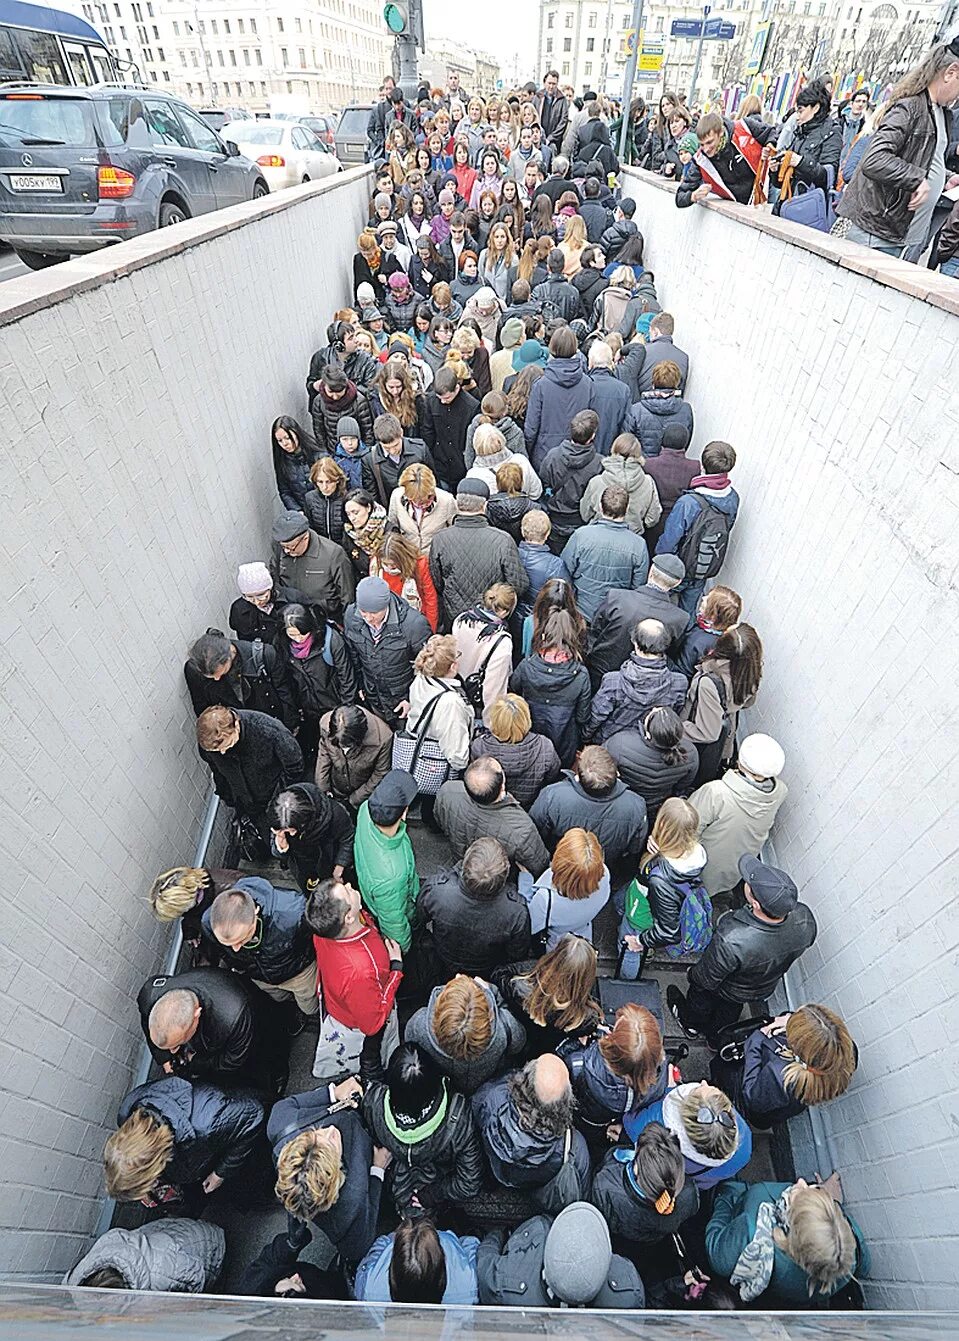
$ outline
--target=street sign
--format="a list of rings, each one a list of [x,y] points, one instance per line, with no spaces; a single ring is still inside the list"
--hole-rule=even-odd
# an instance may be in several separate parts
[[[640,72],[657,73],[661,71],[664,63],[664,48],[662,44],[647,45],[644,43],[640,53],[637,68]]]
[[[705,21],[681,19],[672,21],[670,31],[671,37],[698,40],[701,36],[706,40],[731,40],[735,35],[736,29],[734,24],[717,18],[710,18]]]
[[[735,25],[717,18],[706,20],[704,31],[704,38],[709,39],[731,40],[735,35]]]
[[[694,19],[678,19],[672,21],[670,31],[671,37],[699,39],[702,29],[702,20]]]
[[[746,76],[758,74],[761,69],[772,26],[772,21],[763,21],[757,25],[753,35],[750,53],[745,65],[744,72]]]

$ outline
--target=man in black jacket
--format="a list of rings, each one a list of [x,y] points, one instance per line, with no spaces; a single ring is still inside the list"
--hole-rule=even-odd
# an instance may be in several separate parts
[[[591,1176],[591,1164],[585,1137],[572,1126],[575,1104],[569,1074],[564,1063],[554,1054],[546,1053],[527,1063],[523,1069],[484,1083],[472,1098],[473,1115],[487,1152],[490,1168],[496,1181],[507,1188],[542,1188],[558,1174],[565,1160],[567,1134],[571,1132],[569,1156],[578,1173],[582,1200],[588,1198]]]
[[[274,796],[293,783],[304,780],[303,756],[297,741],[283,724],[259,712],[215,706],[204,710],[197,721],[196,730],[200,756],[210,766],[217,795],[234,810],[238,818],[252,821],[264,841],[268,840],[267,810]]]
[[[595,178],[587,178],[584,184],[584,201],[579,211],[586,224],[588,242],[595,244],[599,244],[605,231],[610,227],[610,215],[606,208],[600,201],[600,184]]]
[[[274,549],[271,559],[271,574],[277,587],[294,588],[301,593],[309,605],[322,607],[326,619],[339,621],[345,608],[353,598],[355,581],[353,569],[341,545],[311,530],[304,512],[291,510],[281,513],[274,521],[272,531]]]
[[[557,248],[550,252],[547,261],[548,278],[545,282],[536,286],[532,291],[532,298],[539,308],[546,321],[558,315],[569,323],[583,315],[579,292],[574,286],[565,279],[563,274],[566,261],[564,253]]]
[[[633,218],[637,203],[631,198],[625,198],[617,204],[613,223],[601,235],[600,244],[608,262],[616,261],[619,252],[629,237],[635,235],[639,230]]]
[[[491,526],[486,517],[489,489],[484,480],[463,479],[456,491],[458,514],[451,525],[433,537],[429,558],[431,575],[440,600],[445,628],[449,629],[457,616],[480,603],[486,590],[495,583],[508,583],[521,598],[528,588],[528,579],[520,559],[515,541],[506,532]]]
[[[553,148],[556,153],[560,152],[567,127],[569,116],[569,105],[566,99],[559,91],[559,75],[557,71],[549,70],[544,77],[544,91],[534,100],[545,139]]]
[[[352,418],[359,427],[359,437],[362,442],[369,442],[372,436],[372,412],[367,393],[349,378],[344,369],[336,364],[328,364],[322,369],[311,404],[311,415],[315,439],[321,451],[332,454],[336,451],[340,436],[340,420]]]
[[[357,669],[364,704],[395,730],[400,728],[409,710],[408,696],[413,676],[413,662],[431,634],[430,625],[424,616],[392,593],[381,577],[366,577],[358,583],[355,603],[349,606],[344,617],[344,637]]]
[[[374,443],[370,452],[363,457],[361,465],[363,487],[385,507],[389,507],[393,490],[398,487],[399,476],[408,465],[421,464],[433,468],[432,455],[422,439],[404,437],[401,422],[391,413],[377,416],[373,424]]]
[[[704,202],[711,194],[746,205],[752,196],[756,170],[734,141],[737,125],[712,111],[700,119],[697,128],[701,153],[709,162],[709,174],[715,184],[710,184],[695,157],[687,166],[677,191],[675,201],[678,208],[686,208],[694,202]],[[740,144],[749,152],[755,152],[768,143],[775,144],[779,125],[766,125],[760,116],[748,116],[742,119],[746,134]]]
[[[415,914],[418,927],[428,926],[440,971],[436,981],[445,982],[458,973],[488,977],[496,968],[528,958],[531,953],[529,909],[510,881],[510,857],[496,837],[479,837],[467,848],[460,867],[441,871],[422,883]]]
[[[467,428],[480,411],[480,403],[476,398],[462,388],[455,372],[446,365],[437,371],[432,388],[425,398],[425,412],[423,426],[424,439],[434,462],[438,484],[453,492],[466,473],[464,456]]]
[[[739,860],[739,870],[744,882],[745,906],[723,914],[716,926],[712,939],[698,962],[689,971],[689,988],[686,997],[675,985],[667,988],[667,1004],[688,1038],[705,1036],[711,1047],[719,1047],[718,1037],[722,1029],[738,1021],[746,1002],[765,1002],[781,983],[785,972],[816,939],[817,925],[812,911],[798,899],[798,889],[787,873],[748,855]]]
[[[232,640],[219,631],[211,629],[193,644],[184,667],[184,674],[195,713],[198,717],[207,707],[221,705],[236,708],[248,708],[276,718],[292,729],[297,724],[299,717],[284,666],[275,649],[269,642]]]
[[[594,615],[590,626],[588,659],[595,690],[606,673],[621,669],[632,653],[632,635],[637,623],[646,619],[654,619],[663,624],[670,636],[670,655],[674,654],[692,622],[690,616],[673,601],[671,594],[685,578],[685,568],[678,555],[656,555],[651,562],[647,583],[635,590],[611,589],[604,597]]]
[[[346,321],[336,321],[327,328],[328,344],[315,352],[311,358],[306,383],[308,402],[311,409],[313,400],[318,392],[321,375],[327,366],[332,365],[342,368],[348,379],[358,386],[366,388],[371,386],[380,366],[374,358],[358,347],[356,341],[357,327]]]
[[[385,98],[374,106],[370,114],[367,127],[367,162],[376,162],[384,157],[386,137],[395,125],[403,125],[414,135],[418,126],[412,109],[405,104],[405,96],[402,88],[394,87]]]
[[[459,272],[459,260],[463,250],[472,250],[478,255],[482,249],[477,241],[467,230],[465,216],[461,211],[455,211],[450,218],[450,234],[441,244],[438,251],[441,260],[444,264],[450,280],[455,279]]]

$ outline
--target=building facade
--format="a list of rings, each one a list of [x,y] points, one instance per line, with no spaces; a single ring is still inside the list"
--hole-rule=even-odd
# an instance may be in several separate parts
[[[449,71],[455,71],[460,74],[462,86],[471,94],[477,93],[485,99],[495,92],[500,76],[499,64],[493,56],[451,39],[439,38],[429,40],[426,52],[419,57],[420,81],[429,83],[431,87],[445,88]]]

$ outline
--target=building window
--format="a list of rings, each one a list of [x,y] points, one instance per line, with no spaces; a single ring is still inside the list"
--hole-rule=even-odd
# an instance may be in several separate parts
[[[223,67],[225,63],[224,53],[222,49],[217,49],[217,56],[219,67]]]
[[[553,38],[547,38],[545,44],[545,51],[547,55],[551,55],[553,51]]]
[[[243,50],[243,58],[245,66],[250,66],[251,62],[250,53],[249,49],[245,48]]]
[[[571,47],[572,43],[571,38],[564,38],[563,49],[564,53],[567,53],[571,52]]]
[[[288,49],[284,47],[280,49],[281,63],[284,68],[288,66],[289,62],[288,55]]]
[[[174,21],[172,27],[173,25],[173,31],[175,36],[179,37],[180,34],[178,22]]]
[[[211,29],[212,35],[218,35],[218,25],[215,19],[211,21]]]
[[[586,41],[586,52],[593,52],[595,45],[595,38],[588,38]]]
[[[302,32],[302,25],[300,17],[295,17],[295,30],[298,34]]]
[[[171,80],[170,71],[164,68],[163,72],[163,77],[164,81],[169,83]]]
[[[234,49],[230,49],[228,53],[230,65],[235,68],[237,64],[236,53]]]
[[[277,23],[277,31],[282,34],[284,31],[284,26],[283,19],[278,17],[276,21]]]
[[[245,30],[244,20],[241,17],[238,21],[238,30],[239,34],[244,34]]]
[[[230,26],[230,22],[228,19],[224,19],[223,23],[224,29],[224,34],[229,35],[231,31]]]
[[[300,68],[303,69],[307,68],[307,65],[305,49],[301,48],[298,49],[299,63]]]
[[[551,30],[554,26],[554,22],[555,14],[552,12],[550,12],[547,17],[547,28]]]
[[[249,22],[250,24],[250,30],[253,35],[257,35],[257,30],[256,21],[254,18],[250,18]]]
[[[563,77],[568,77],[570,73],[570,62],[563,62],[561,72]]]
[[[158,48],[158,60],[161,64],[165,62],[165,54],[163,48]]]
[[[573,26],[574,16],[572,12],[567,12],[565,15],[565,27],[570,30]]]
[[[588,27],[592,29],[597,26],[597,11],[591,11],[588,16]]]
[[[255,64],[258,66],[262,66],[262,55],[261,50],[258,48],[254,50]]]
[[[584,74],[589,77],[592,73],[592,63],[587,61],[584,65]]]

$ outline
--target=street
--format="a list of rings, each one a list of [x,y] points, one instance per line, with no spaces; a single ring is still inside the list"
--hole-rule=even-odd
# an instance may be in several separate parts
[[[0,251],[0,282],[31,273],[30,269],[21,262],[13,252],[4,247]]]

